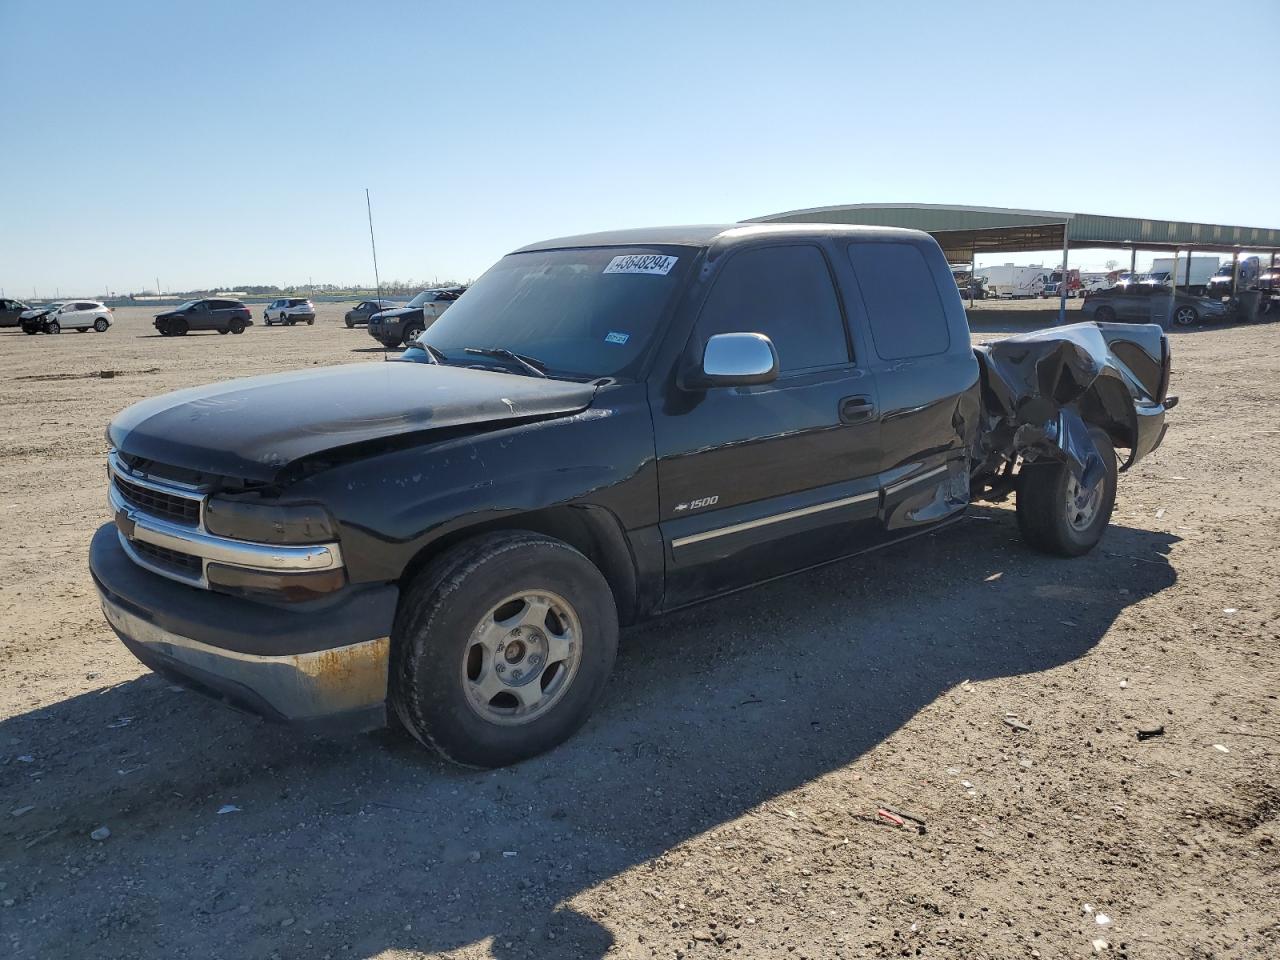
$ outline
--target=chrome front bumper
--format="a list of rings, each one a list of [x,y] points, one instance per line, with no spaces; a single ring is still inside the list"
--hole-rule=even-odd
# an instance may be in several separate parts
[[[388,636],[327,650],[279,656],[248,654],[215,647],[161,628],[135,615],[104,595],[101,603],[108,622],[145,665],[158,667],[162,672],[175,673],[254,712],[292,723],[320,722],[336,716],[381,715],[387,694],[389,640]]]
[[[155,575],[132,560],[113,525],[103,524],[90,543],[89,565],[106,619],[128,649],[146,666],[180,683],[267,719],[322,730],[352,732],[385,726],[390,636],[399,594],[394,585],[350,586],[320,601],[276,606],[208,591]]]

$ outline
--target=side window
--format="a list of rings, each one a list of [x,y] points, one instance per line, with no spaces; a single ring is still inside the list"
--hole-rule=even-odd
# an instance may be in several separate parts
[[[769,337],[777,350],[782,373],[850,362],[841,312],[825,258],[817,247],[810,245],[788,245],[745,250],[732,255],[719,274],[698,318],[697,333],[703,344],[714,334],[737,332],[761,333]]]
[[[869,242],[850,244],[848,254],[857,278],[877,354],[885,361],[930,356],[945,352],[950,344],[944,305],[927,262],[919,248],[911,243]]]

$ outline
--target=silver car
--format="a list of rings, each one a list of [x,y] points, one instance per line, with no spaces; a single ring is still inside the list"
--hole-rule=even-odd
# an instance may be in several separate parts
[[[1150,322],[1169,313],[1170,287],[1138,283],[1115,287],[1089,294],[1082,308],[1083,317],[1100,322]],[[1202,322],[1226,319],[1228,308],[1219,300],[1178,292],[1173,297],[1172,324],[1179,326],[1190,326]]]

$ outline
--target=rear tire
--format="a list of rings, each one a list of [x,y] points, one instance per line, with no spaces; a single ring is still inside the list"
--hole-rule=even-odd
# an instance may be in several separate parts
[[[1107,323],[1114,322],[1116,318],[1116,314],[1113,308],[1106,306],[1099,306],[1093,315],[1096,322]]]
[[[94,330],[99,333],[105,333],[109,326],[108,322],[103,318],[100,318],[94,322]]]
[[[89,328],[85,327],[79,327],[75,328],[77,333],[87,333]]]
[[[1021,534],[1028,544],[1043,552],[1070,557],[1083,555],[1093,549],[1101,539],[1108,525],[1114,508],[1117,486],[1118,466],[1114,448],[1108,436],[1100,428],[1092,427],[1090,431],[1106,468],[1096,496],[1082,511],[1069,494],[1074,486],[1069,468],[1065,462],[1044,462],[1024,464],[1020,474],[1016,498],[1016,515]]]
[[[245,329],[245,323],[243,319],[239,317],[233,317],[229,322],[227,330],[222,332],[229,332],[236,335],[242,334]]]
[[[306,320],[307,325],[314,325],[315,319],[314,317],[311,317]]]
[[[231,332],[229,328],[221,328],[216,331],[220,335],[225,335]]]
[[[393,627],[390,699],[399,718],[414,737],[455,763],[479,767],[495,767],[519,762],[555,747],[574,733],[584,722],[602,697],[616,654],[619,624],[612,594],[602,574],[586,557],[565,543],[529,531],[483,535],[444,552],[415,577],[403,592]]]

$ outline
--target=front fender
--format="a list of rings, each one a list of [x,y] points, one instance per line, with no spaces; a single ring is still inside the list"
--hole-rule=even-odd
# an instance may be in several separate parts
[[[590,506],[608,509],[625,531],[657,523],[657,484],[651,418],[641,388],[603,391],[601,401],[575,415],[460,436],[372,456],[325,470],[293,485],[288,493],[324,502],[339,524],[339,538],[352,582],[394,581],[424,549],[467,528],[508,520],[515,526],[520,515],[558,506]]]

